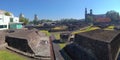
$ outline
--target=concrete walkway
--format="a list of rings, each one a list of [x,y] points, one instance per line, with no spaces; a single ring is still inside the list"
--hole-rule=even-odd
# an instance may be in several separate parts
[[[60,46],[56,43],[53,42],[53,48],[55,55],[55,60],[64,60],[64,59],[61,54],[60,51]],[[51,35],[52,42],[54,39],[55,41],[55,39],[54,35]]]

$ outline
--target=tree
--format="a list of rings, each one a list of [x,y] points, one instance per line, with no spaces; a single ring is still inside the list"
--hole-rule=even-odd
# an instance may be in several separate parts
[[[106,13],[106,16],[110,18],[112,21],[116,21],[119,20],[119,13],[113,10],[109,11]]]
[[[9,12],[5,12],[6,17],[7,16],[11,16]]]
[[[24,25],[28,24],[29,22],[29,20],[27,18],[21,17],[19,19],[21,23],[22,21]]]

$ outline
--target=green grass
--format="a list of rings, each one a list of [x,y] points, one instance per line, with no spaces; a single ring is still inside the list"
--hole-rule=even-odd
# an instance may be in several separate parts
[[[63,30],[67,28],[67,26],[59,26],[51,29],[58,30]]]
[[[113,26],[108,26],[109,29],[113,29],[115,27]]]
[[[63,49],[66,45],[66,43],[63,43],[59,44],[60,48]]]
[[[0,50],[0,60],[27,60],[27,59],[23,57],[9,51],[4,50]]]
[[[48,36],[50,36],[50,33],[46,30],[40,30],[40,32],[42,32],[46,34]]]
[[[79,30],[72,32],[72,34],[78,34],[76,33],[86,32],[94,30],[99,29],[99,27],[92,27],[90,26],[85,29]]]
[[[54,35],[57,40],[60,40],[60,33],[50,33]]]
[[[60,33],[56,33],[55,36],[55,37],[58,41],[60,38]]]
[[[108,26],[108,27],[103,30],[114,30],[114,26]]]
[[[60,33],[51,33],[55,36],[56,40],[60,40]],[[59,43],[59,45],[61,49],[65,47],[66,45],[66,43]]]

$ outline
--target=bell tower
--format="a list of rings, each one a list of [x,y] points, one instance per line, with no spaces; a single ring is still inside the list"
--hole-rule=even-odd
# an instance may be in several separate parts
[[[85,14],[87,14],[87,8],[85,8]]]
[[[93,13],[91,8],[90,11],[90,15],[94,14]]]
[[[85,8],[85,21],[87,17],[87,8]]]

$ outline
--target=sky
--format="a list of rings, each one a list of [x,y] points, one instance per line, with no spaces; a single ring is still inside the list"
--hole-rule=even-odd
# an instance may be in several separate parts
[[[1,0],[0,3],[0,8],[1,10],[5,10],[11,12],[16,16],[19,16],[20,13],[23,13],[25,17],[31,19],[29,20],[33,20],[35,14],[37,14],[40,20],[41,19],[48,19],[57,20],[65,18],[83,19],[84,17],[84,11],[86,7],[88,9],[88,13],[90,9],[93,9],[93,14],[105,14],[107,11],[114,10],[120,13],[120,0]]]

